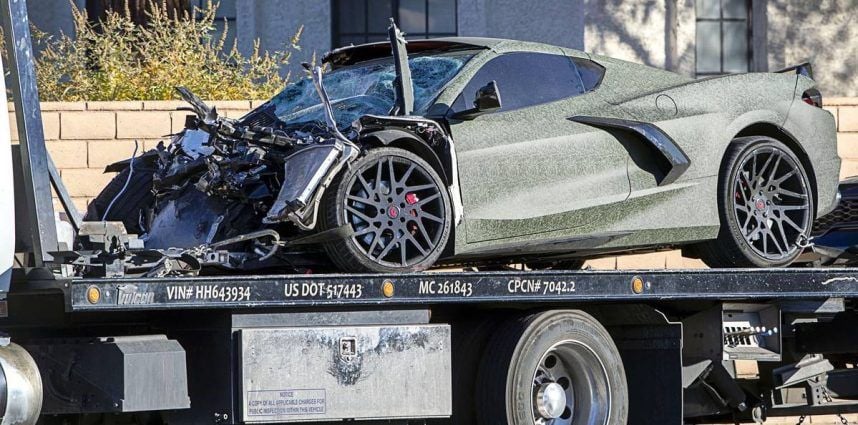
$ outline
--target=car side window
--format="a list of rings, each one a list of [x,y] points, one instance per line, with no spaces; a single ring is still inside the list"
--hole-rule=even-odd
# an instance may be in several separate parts
[[[492,81],[496,81],[503,105],[500,111],[508,111],[550,102],[579,95],[591,91],[597,87],[604,73],[604,68],[590,61],[582,59],[580,65],[567,56],[541,53],[518,52],[505,54],[488,61],[473,77],[453,104],[453,111],[463,111],[473,107],[472,103],[477,91]]]
[[[581,78],[585,92],[593,91],[598,87],[605,75],[605,68],[602,66],[590,60],[579,58],[574,58],[573,61]]]

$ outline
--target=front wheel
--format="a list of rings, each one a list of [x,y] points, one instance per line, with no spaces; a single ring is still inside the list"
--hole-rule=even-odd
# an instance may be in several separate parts
[[[626,378],[621,357],[608,332],[591,315],[575,310],[561,310],[541,313],[513,320],[497,329],[486,348],[477,378],[478,423],[482,425],[619,425],[628,422],[628,394]]]
[[[416,154],[397,148],[380,148],[371,150],[354,162],[350,168],[334,180],[323,201],[323,227],[330,229],[348,225],[355,232],[350,238],[326,243],[325,249],[333,263],[341,270],[351,272],[410,272],[424,270],[432,266],[442,253],[449,237],[451,228],[451,201],[443,181],[433,168]]]
[[[784,144],[772,138],[757,136],[736,139],[729,147],[719,179],[718,203],[721,228],[717,239],[697,246],[701,259],[711,267],[783,267],[792,263],[802,252],[810,236],[815,202],[807,172],[795,154]]]

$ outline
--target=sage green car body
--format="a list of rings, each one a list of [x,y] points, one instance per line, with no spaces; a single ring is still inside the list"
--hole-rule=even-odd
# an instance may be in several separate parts
[[[840,167],[834,118],[827,110],[803,103],[801,94],[815,85],[811,79],[796,73],[752,73],[696,80],[663,70],[549,45],[509,40],[450,38],[448,42],[471,45],[480,50],[450,82],[426,116],[446,120],[455,148],[464,218],[454,227],[453,259],[568,255],[584,257],[622,251],[672,247],[717,237],[720,226],[717,203],[718,178],[727,146],[739,135],[764,135],[781,140],[797,154],[810,174],[818,217],[834,209]],[[460,94],[470,102],[474,94],[461,92],[474,75],[491,58],[514,52],[536,52],[590,59],[605,68],[604,78],[595,90],[578,96],[521,109],[484,114],[468,121],[451,118],[451,106]],[[653,168],[658,159],[639,137],[627,132],[612,132],[568,119],[577,116],[612,118],[653,124],[674,141],[689,158],[691,164],[674,182],[660,185]],[[505,87],[498,85],[501,98]]]

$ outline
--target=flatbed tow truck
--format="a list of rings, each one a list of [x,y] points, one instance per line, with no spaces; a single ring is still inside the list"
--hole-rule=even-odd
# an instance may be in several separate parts
[[[0,262],[0,372],[0,412],[3,424],[64,423],[197,423],[570,424],[668,424],[720,422],[763,422],[767,417],[858,413],[858,273],[853,269],[796,268],[792,269],[704,270],[435,272],[415,274],[363,275],[271,275],[164,278],[71,278],[50,261],[60,247],[51,196],[52,186],[74,221],[78,220],[46,151],[42,133],[25,0],[0,0],[19,135],[13,178],[8,153],[0,153],[0,186],[16,186],[13,220],[11,190],[0,190],[0,218],[15,221],[16,238],[4,232],[0,253],[15,240],[16,267]],[[757,363],[757,378],[737,377],[737,363]],[[9,135],[4,119],[0,121],[0,138]]]

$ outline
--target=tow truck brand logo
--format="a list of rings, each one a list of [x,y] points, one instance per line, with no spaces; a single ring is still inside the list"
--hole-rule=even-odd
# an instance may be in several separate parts
[[[117,304],[122,305],[142,305],[154,303],[154,292],[149,291],[141,292],[136,285],[122,285],[117,288]]]

